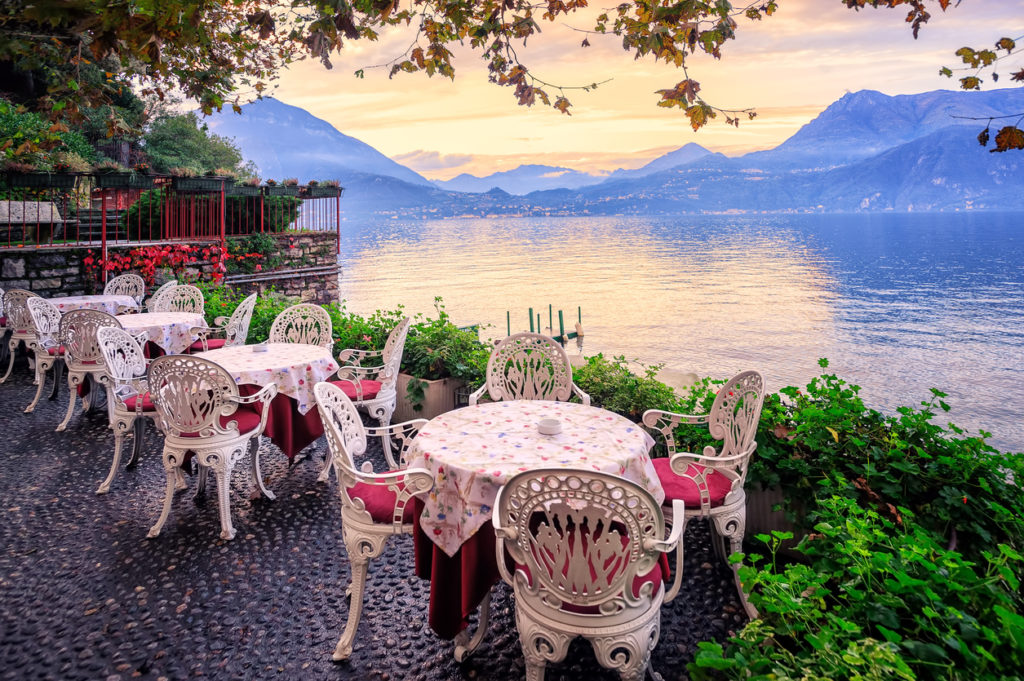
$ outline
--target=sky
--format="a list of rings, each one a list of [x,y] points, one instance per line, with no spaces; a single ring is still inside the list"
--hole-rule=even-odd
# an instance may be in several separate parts
[[[690,142],[733,156],[778,145],[845,93],[869,88],[893,95],[957,88],[957,81],[938,75],[940,66],[956,67],[955,50],[965,45],[981,49],[1003,37],[1020,38],[1024,32],[1024,0],[962,0],[943,14],[935,4],[932,18],[914,41],[903,8],[849,10],[838,0],[778,0],[778,13],[757,23],[740,17],[735,39],[724,46],[722,60],[702,56],[688,61],[690,76],[700,82],[705,101],[723,108],[754,108],[759,115],[736,129],[719,120],[694,133],[681,110],[658,107],[656,91],[684,79],[682,71],[649,58],[636,61],[613,36],[590,36],[591,47],[582,49],[579,29],[592,27],[585,15],[542,24],[542,34],[531,38],[527,49],[517,49],[522,60],[543,80],[567,86],[607,81],[592,92],[569,91],[571,117],[545,106],[520,107],[510,89],[488,83],[485,63],[471,49],[455,47],[456,80],[402,73],[389,80],[387,68],[372,68],[401,56],[413,34],[396,30],[374,43],[348,43],[330,71],[311,59],[284,70],[272,97],[300,107],[432,180],[444,180],[465,172],[481,176],[534,162],[596,173],[637,167]],[[1016,53],[998,67],[1004,77],[1024,65]],[[354,77],[357,69],[365,69],[365,78]],[[606,6],[595,0],[593,10]]]

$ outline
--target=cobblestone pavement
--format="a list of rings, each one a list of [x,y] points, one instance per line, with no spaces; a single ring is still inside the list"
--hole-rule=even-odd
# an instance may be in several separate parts
[[[113,439],[103,414],[75,414],[66,432],[54,432],[66,405],[66,385],[57,401],[42,399],[34,414],[22,414],[34,391],[25,358],[19,358],[11,377],[0,390],[0,679],[108,680],[127,679],[423,679],[522,679],[525,670],[513,619],[513,597],[503,584],[496,591],[489,634],[472,659],[461,665],[454,661],[451,642],[438,639],[426,624],[429,584],[412,575],[412,541],[407,537],[395,538],[384,555],[372,562],[364,611],[352,659],[339,665],[329,658],[346,619],[349,567],[342,541],[336,483],[317,483],[316,476],[326,445],[322,442],[291,467],[273,444],[263,444],[262,462],[276,501],[257,498],[246,461],[236,469],[231,502],[237,537],[232,542],[220,540],[215,489],[209,484],[206,504],[195,503],[190,492],[179,493],[161,537],[147,541],[146,532],[158,515],[164,488],[159,435],[147,427],[144,454],[137,468],[120,471],[108,495],[94,494],[110,465]],[[728,570],[710,556],[706,525],[696,522],[688,529],[685,592],[663,609],[661,640],[653,656],[653,667],[668,679],[683,678],[700,640],[720,639],[745,622]],[[597,664],[587,644],[577,639],[565,664],[549,667],[547,679],[617,679]]]

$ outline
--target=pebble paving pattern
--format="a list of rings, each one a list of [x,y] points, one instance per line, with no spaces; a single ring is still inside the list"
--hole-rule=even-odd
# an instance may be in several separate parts
[[[147,541],[146,533],[158,516],[164,488],[160,436],[148,425],[143,455],[137,467],[120,470],[108,495],[94,494],[110,465],[113,441],[104,412],[84,415],[78,408],[65,433],[54,432],[68,402],[66,384],[55,402],[43,398],[33,414],[22,413],[35,391],[26,360],[19,355],[12,375],[0,390],[0,680],[244,679],[349,680],[507,680],[524,678],[524,665],[514,621],[514,597],[504,583],[496,587],[488,636],[472,658],[461,665],[454,661],[452,642],[439,639],[425,623],[430,584],[413,576],[412,542],[407,536],[392,539],[385,553],[371,563],[364,612],[351,660],[333,663],[330,656],[346,621],[349,566],[342,540],[336,479],[327,484],[315,481],[327,446],[322,438],[292,464],[266,439],[261,450],[263,472],[277,500],[260,499],[250,479],[248,459],[238,463],[232,482],[232,513],[237,535],[233,541],[221,541],[215,489],[211,479],[204,504],[193,501],[194,477],[189,478],[190,491],[179,493],[161,537]],[[746,623],[729,571],[711,555],[706,524],[697,522],[688,527],[684,591],[662,610],[661,639],[652,657],[653,667],[668,679],[684,679],[699,640],[720,640]],[[596,681],[619,678],[597,664],[587,642],[576,639],[564,664],[548,666],[546,679]],[[132,443],[126,437],[125,460]]]

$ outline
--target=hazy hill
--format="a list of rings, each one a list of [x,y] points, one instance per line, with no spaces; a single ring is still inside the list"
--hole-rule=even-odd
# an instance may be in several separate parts
[[[524,195],[536,191],[559,188],[571,189],[599,183],[604,180],[605,176],[593,175],[563,167],[533,164],[519,166],[513,170],[494,173],[480,178],[466,172],[446,181],[434,181],[435,185],[445,190],[472,193],[482,193],[496,187],[514,195]]]

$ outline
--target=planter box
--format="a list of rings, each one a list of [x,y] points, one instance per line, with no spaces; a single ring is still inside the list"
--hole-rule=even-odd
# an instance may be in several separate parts
[[[265,194],[268,196],[290,196],[297,197],[301,188],[298,186],[285,186],[281,185],[269,186],[265,186]]]
[[[94,176],[97,189],[98,188],[131,189],[149,189],[153,187],[154,179],[152,176],[129,173],[102,173]]]
[[[431,419],[443,413],[454,410],[457,406],[456,399],[456,391],[465,385],[463,381],[451,378],[429,381],[425,381],[424,398],[421,411],[415,411],[407,396],[407,389],[411,376],[400,372],[397,382],[397,403],[395,412],[392,419],[392,423],[402,422],[414,419]]]
[[[335,198],[340,197],[344,189],[340,187],[324,186],[304,187],[304,196],[311,199],[322,198]]]
[[[64,189],[69,190],[74,188],[77,176],[69,173],[54,173],[41,172],[37,173],[9,173],[7,177],[10,187],[43,188]]]
[[[226,192],[228,196],[254,197],[262,195],[262,189],[260,186],[244,185],[236,185],[227,186]]]
[[[224,178],[216,177],[172,177],[172,186],[174,191],[182,193],[209,193],[220,192],[224,187]]]

